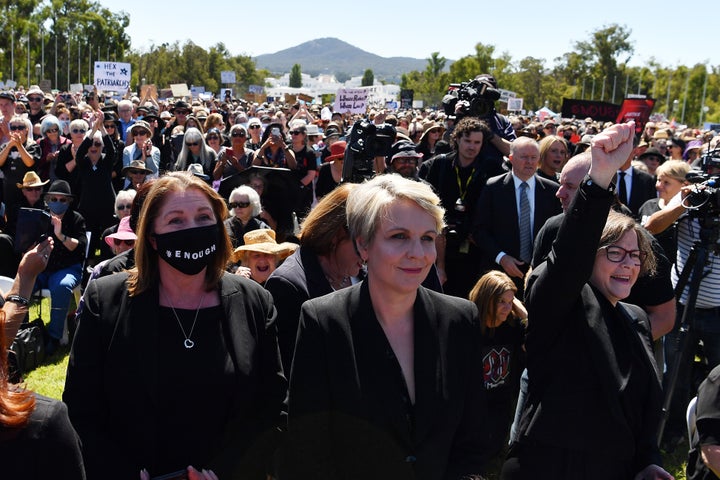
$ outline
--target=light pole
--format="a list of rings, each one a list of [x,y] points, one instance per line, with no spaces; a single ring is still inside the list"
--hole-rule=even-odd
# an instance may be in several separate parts
[[[673,106],[672,110],[671,117],[674,117],[675,112],[679,104],[679,100],[678,99],[674,99],[676,100],[673,100]]]
[[[35,71],[38,85],[40,84],[41,72],[42,68],[41,64],[37,63],[35,66]]]

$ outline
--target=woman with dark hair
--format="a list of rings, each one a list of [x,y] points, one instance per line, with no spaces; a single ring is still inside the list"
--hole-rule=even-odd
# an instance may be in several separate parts
[[[213,173],[214,180],[220,180],[245,170],[251,166],[254,158],[254,152],[245,148],[247,139],[247,132],[243,126],[238,124],[230,128],[231,147],[223,147],[219,154]]]
[[[436,152],[436,147],[438,146],[438,142],[443,142],[449,149],[449,145],[442,140],[444,132],[442,124],[435,122],[429,122],[424,126],[424,130],[417,144],[418,151],[416,152],[424,154],[422,158],[426,160],[432,158],[435,154],[441,152]]]
[[[187,172],[171,172],[153,182],[143,203],[136,230],[134,270],[99,278],[88,285],[70,357],[63,401],[68,405],[70,417],[83,442],[86,467],[90,478],[117,479],[137,478],[142,469],[154,476],[186,469],[191,478],[214,478],[208,471],[201,473],[188,465],[211,469],[221,478],[265,479],[271,460],[286,387],[279,357],[275,329],[275,311],[271,295],[251,280],[223,272],[233,250],[222,224],[227,212],[224,200],[202,180]]]
[[[295,125],[290,129],[291,143],[290,147],[294,154],[296,162],[296,167],[293,172],[295,179],[300,183],[300,191],[297,199],[295,203],[295,212],[300,219],[304,218],[310,210],[313,200],[313,182],[316,176],[317,170],[317,161],[314,151],[309,147],[307,135],[307,127],[304,125]]]
[[[266,127],[261,140],[261,147],[258,149],[252,165],[287,168],[293,170],[297,168],[297,164],[294,151],[291,147],[285,144],[282,126],[280,123],[271,123]]]
[[[5,304],[0,311],[0,458],[4,478],[77,480],[85,480],[85,475],[79,439],[69,420],[66,406],[61,402],[40,395],[8,382],[8,357],[7,350],[15,336],[22,321],[28,314],[29,297],[32,293],[36,277],[46,266],[53,247],[53,239],[47,239],[26,253],[20,263],[15,281],[9,291],[0,293]]]
[[[634,122],[609,127],[593,138],[590,170],[564,217],[548,259],[534,270],[528,279],[525,300],[529,316],[528,331],[525,347],[527,352],[528,390],[515,439],[508,454],[501,477],[506,480],[545,478],[599,480],[666,480],[674,478],[662,469],[656,431],[661,412],[662,395],[658,370],[654,362],[649,324],[646,313],[638,307],[620,301],[628,296],[638,277],[654,271],[656,262],[648,237],[631,217],[609,211],[615,197],[612,179],[633,150]]]

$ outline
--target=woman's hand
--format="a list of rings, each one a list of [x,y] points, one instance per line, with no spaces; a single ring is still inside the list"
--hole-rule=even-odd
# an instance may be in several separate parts
[[[634,477],[634,480],[674,480],[673,476],[658,465],[651,464],[649,465]]]
[[[51,213],[51,223],[53,227],[55,237],[59,239],[62,234],[62,220],[58,215],[54,214]]]
[[[23,255],[18,268],[17,275],[26,278],[34,278],[40,273],[44,271],[47,266],[49,257],[54,247],[54,241],[51,236],[44,240],[29,250]]]
[[[593,138],[591,150],[592,160],[589,175],[593,181],[603,188],[607,188],[610,184],[617,170],[627,162],[633,150],[633,141],[635,125],[632,121],[625,124],[615,124],[601,132]]]
[[[235,273],[237,275],[250,279],[252,279],[251,274],[251,270],[249,267],[239,266]]]

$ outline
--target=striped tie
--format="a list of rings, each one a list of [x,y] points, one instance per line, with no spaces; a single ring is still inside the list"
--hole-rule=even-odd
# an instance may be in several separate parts
[[[532,259],[532,237],[530,217],[530,208],[528,196],[528,185],[526,182],[522,182],[520,186],[521,187],[520,196],[520,215],[519,220],[520,242],[520,259],[527,263]]]

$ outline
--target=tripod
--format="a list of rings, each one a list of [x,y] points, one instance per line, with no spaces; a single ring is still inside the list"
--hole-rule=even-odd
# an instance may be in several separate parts
[[[657,431],[657,441],[661,442],[670,411],[674,391],[676,387],[681,366],[687,362],[690,349],[696,342],[696,335],[694,331],[695,307],[701,281],[704,275],[704,268],[707,263],[710,251],[708,245],[713,245],[718,237],[717,227],[701,228],[699,241],[696,241],[691,249],[675,290],[676,298],[680,298],[689,280],[689,291],[675,345],[675,361],[670,367],[662,408],[662,412]]]

